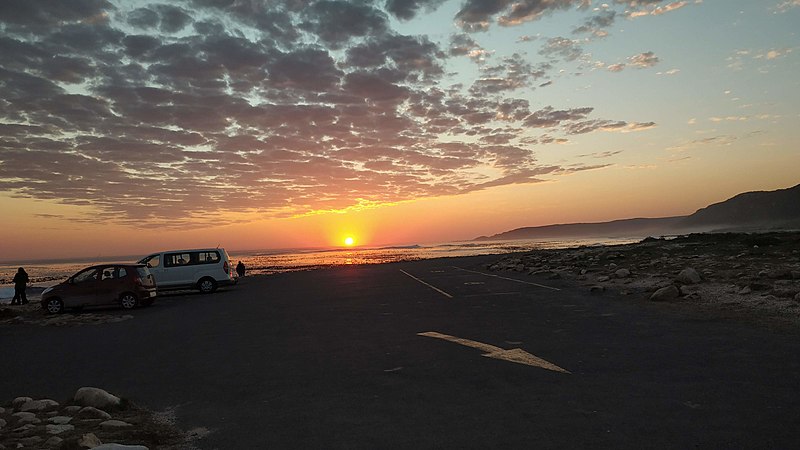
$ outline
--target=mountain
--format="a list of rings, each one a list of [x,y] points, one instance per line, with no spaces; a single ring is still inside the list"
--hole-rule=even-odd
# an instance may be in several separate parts
[[[800,184],[795,187],[773,191],[763,191],[743,193],[725,201],[703,208],[688,216],[624,219],[607,222],[562,224],[520,228],[489,236],[481,236],[475,240],[500,240],[599,237],[607,238],[620,237],[640,237],[698,232],[723,231],[745,231],[787,229],[800,229]]]

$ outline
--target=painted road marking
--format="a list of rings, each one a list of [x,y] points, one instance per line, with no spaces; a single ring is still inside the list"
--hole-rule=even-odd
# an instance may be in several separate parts
[[[400,272],[401,272],[415,280],[427,286],[436,291],[449,298],[453,298],[453,296],[446,292],[420,279],[416,277],[401,269],[400,268]]]
[[[500,276],[466,269],[454,266],[453,267],[459,270],[482,275],[490,277],[493,277],[515,282],[531,285],[551,290],[560,291],[560,289],[553,287],[531,282],[510,278]]]
[[[424,332],[417,335],[422,336],[436,338],[478,349],[485,352],[482,356],[541,368],[562,373],[570,374],[570,372],[558,366],[518,348],[507,350],[492,345],[435,332]]]

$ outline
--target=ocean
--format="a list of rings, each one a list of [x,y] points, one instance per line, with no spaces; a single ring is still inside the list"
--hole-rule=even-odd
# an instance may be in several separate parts
[[[375,264],[445,257],[453,257],[511,253],[550,248],[566,248],[584,245],[598,245],[621,244],[639,241],[641,238],[586,239],[521,240],[515,241],[476,241],[420,245],[398,246],[367,248],[253,250],[228,251],[232,264],[242,261],[247,268],[247,274],[271,274],[291,271],[312,270],[345,265]],[[4,263],[0,264],[0,299],[7,299],[13,296],[12,278],[20,266],[24,267],[31,280],[31,285],[37,287],[46,287],[59,283],[86,266],[106,262],[134,262],[147,255],[143,254],[136,256],[127,256],[99,258],[85,258],[69,260],[50,260],[21,262],[16,264]]]

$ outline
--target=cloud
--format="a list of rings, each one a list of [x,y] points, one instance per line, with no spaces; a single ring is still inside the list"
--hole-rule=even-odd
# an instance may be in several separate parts
[[[488,29],[492,21],[496,19],[497,23],[503,26],[514,26],[525,22],[537,20],[545,15],[558,10],[565,10],[571,8],[588,8],[591,0],[551,0],[547,1],[537,0],[521,0],[517,1],[505,0],[467,0],[460,11],[456,15],[456,23],[466,31],[484,31]]]
[[[591,117],[594,107],[568,108],[549,106],[532,111],[526,95],[536,87],[550,84],[552,62],[533,64],[521,53],[495,57],[464,32],[441,44],[424,35],[402,35],[393,26],[439,6],[439,0],[391,0],[387,2],[194,0],[175,4],[160,2],[38,1],[0,1],[0,107],[0,190],[8,195],[54,201],[81,207],[87,221],[111,222],[137,226],[197,226],[228,223],[239,213],[270,218],[402,201],[423,197],[461,194],[504,184],[536,182],[598,165],[561,166],[540,164],[534,146],[567,142],[568,135],[601,131],[630,131],[647,128],[648,124]],[[487,21],[507,26],[557,11],[585,7],[585,1],[467,1],[459,14],[465,24]],[[582,55],[581,41],[555,37],[545,42],[544,56],[572,61]],[[467,55],[479,61],[473,79],[458,85],[446,71],[450,58]]]
[[[776,12],[781,13],[787,12],[789,10],[796,7],[800,7],[800,0],[786,0],[776,6]]]

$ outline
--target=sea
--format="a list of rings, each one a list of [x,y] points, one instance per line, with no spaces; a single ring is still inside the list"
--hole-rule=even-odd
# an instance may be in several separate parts
[[[501,241],[472,241],[419,245],[376,247],[372,248],[298,249],[228,251],[233,265],[242,260],[246,267],[248,275],[261,274],[272,274],[293,271],[317,270],[336,266],[374,264],[437,258],[516,253],[541,249],[567,248],[585,246],[624,244],[638,241],[642,238],[590,238],[586,239],[552,239]],[[0,263],[0,299],[10,299],[13,295],[12,279],[19,266],[24,267],[30,278],[32,288],[45,288],[61,282],[73,274],[90,265],[108,262],[135,262],[147,254],[122,256],[29,261],[12,263],[8,262]]]

